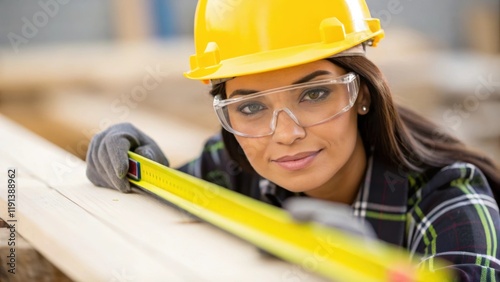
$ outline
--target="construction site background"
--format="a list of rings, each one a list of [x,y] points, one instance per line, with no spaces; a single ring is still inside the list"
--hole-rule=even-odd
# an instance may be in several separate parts
[[[152,136],[165,151],[174,166],[196,157],[205,139],[220,129],[212,110],[208,86],[184,78],[182,73],[189,68],[188,57],[193,53],[192,30],[196,1],[151,0],[147,1],[131,0],[126,3],[116,0],[98,1],[43,0],[39,1],[0,1],[0,113],[8,117],[83,159],[92,135],[116,123],[130,121]],[[500,160],[500,128],[496,123],[500,114],[500,2],[491,0],[467,1],[463,0],[423,1],[397,0],[383,1],[367,0],[373,16],[380,18],[387,35],[378,48],[369,48],[368,55],[384,72],[399,103],[407,105],[431,119],[472,146],[486,152],[496,160]],[[239,2],[234,0],[221,7],[221,13],[229,12]]]

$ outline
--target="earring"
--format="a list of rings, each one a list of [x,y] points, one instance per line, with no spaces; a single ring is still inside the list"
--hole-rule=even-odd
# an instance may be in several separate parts
[[[365,112],[368,110],[366,106],[363,105],[362,107],[362,111]]]

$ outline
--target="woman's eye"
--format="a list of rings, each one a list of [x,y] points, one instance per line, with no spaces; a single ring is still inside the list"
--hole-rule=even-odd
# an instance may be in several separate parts
[[[253,104],[245,104],[239,107],[239,111],[247,115],[254,114],[266,108],[263,105],[255,103],[251,103]]]
[[[328,91],[324,89],[312,89],[305,91],[302,96],[301,101],[312,101],[310,102],[320,101],[326,98],[330,94],[329,91]]]

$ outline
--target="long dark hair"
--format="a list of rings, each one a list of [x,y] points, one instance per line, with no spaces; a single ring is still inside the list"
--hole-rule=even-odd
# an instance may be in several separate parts
[[[368,113],[358,118],[358,129],[367,150],[373,146],[378,159],[389,164],[399,167],[402,172],[414,171],[419,172],[432,168],[440,168],[458,161],[468,162],[479,168],[485,174],[498,202],[500,194],[500,172],[492,160],[485,156],[470,149],[463,143],[432,122],[408,108],[393,103],[391,91],[383,75],[376,65],[363,56],[351,56],[327,59],[348,72],[354,72],[358,74],[362,84],[367,86],[371,99],[370,109]],[[230,156],[246,170],[254,172],[233,134],[222,129],[222,135],[225,146]],[[225,97],[225,83],[221,83],[214,86],[210,93],[214,95],[221,94]]]

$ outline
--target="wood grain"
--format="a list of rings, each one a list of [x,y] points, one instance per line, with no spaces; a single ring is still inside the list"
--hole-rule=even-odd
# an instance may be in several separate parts
[[[70,277],[79,281],[116,281],[117,277],[125,276],[134,281],[155,281],[159,279],[173,281],[280,281],[294,278],[311,281],[323,281],[323,279],[289,263],[263,256],[251,245],[210,225],[195,221],[182,212],[145,195],[137,194],[123,194],[113,190],[95,187],[85,178],[85,163],[57,147],[0,117],[0,127],[6,132],[0,141],[0,173],[10,167],[18,168],[18,199],[19,233],[41,253]],[[6,203],[6,193],[0,193],[0,207]],[[0,217],[5,218],[7,209],[0,209]],[[66,165],[66,169],[54,169]]]

